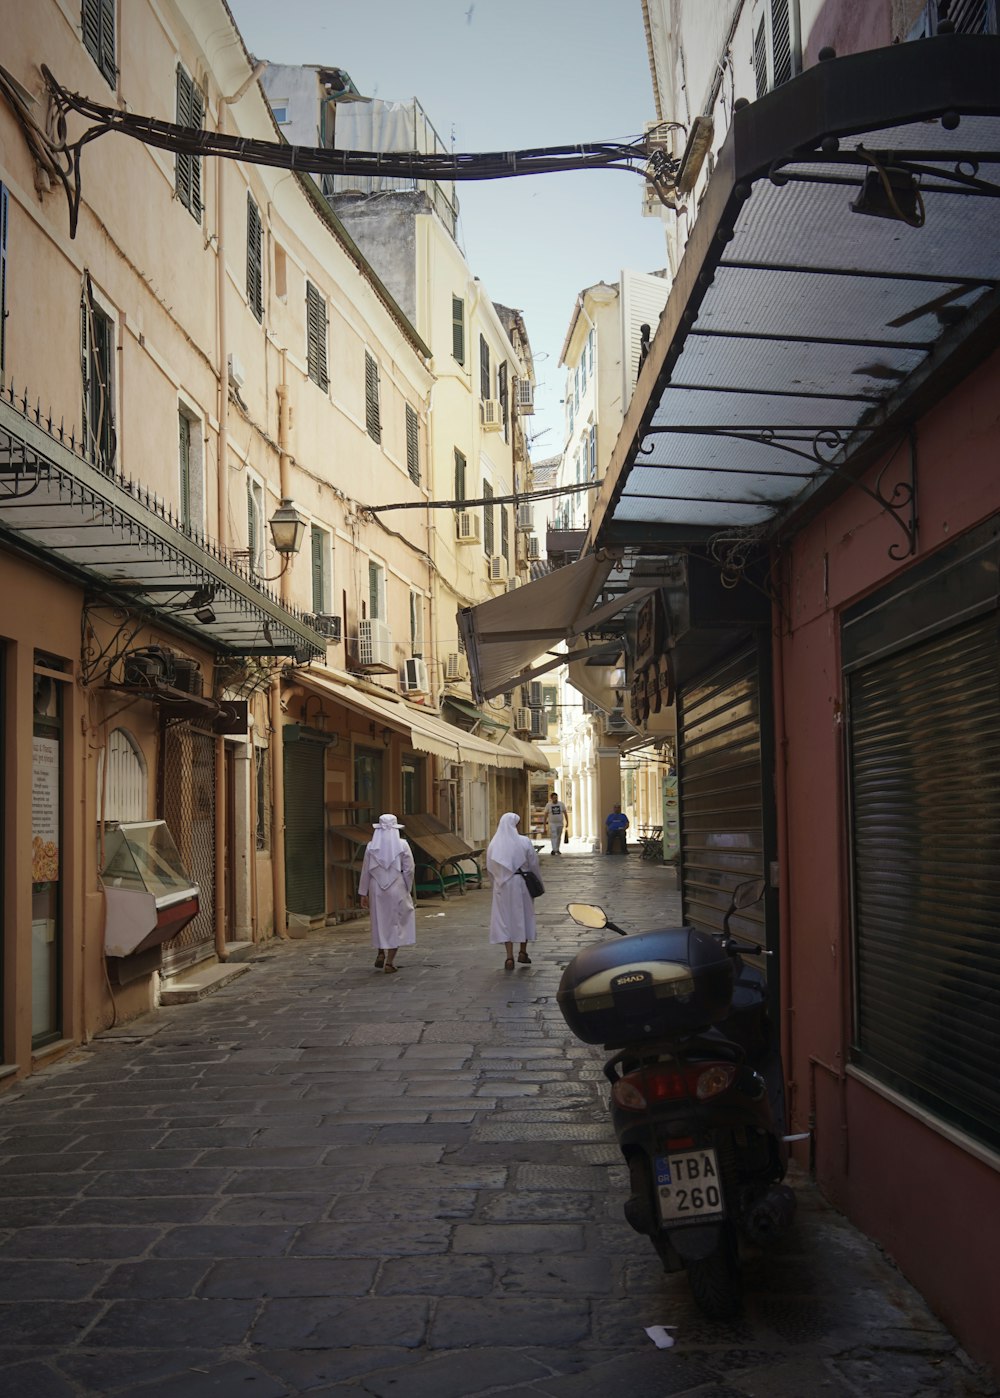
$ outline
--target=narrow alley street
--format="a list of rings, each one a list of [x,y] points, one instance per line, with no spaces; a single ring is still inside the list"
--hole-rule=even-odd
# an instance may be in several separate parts
[[[419,902],[417,947],[400,952],[401,975],[376,972],[366,923],[262,947],[246,972],[209,999],[160,1011],[109,1033],[14,1090],[0,1104],[0,1381],[5,1398],[137,1395],[154,1398],[352,1394],[429,1398],[511,1395],[745,1398],[952,1397],[997,1393],[879,1251],[822,1201],[808,1179],[798,1174],[799,1220],[779,1248],[748,1261],[746,1315],[733,1325],[707,1323],[692,1306],[683,1277],[664,1277],[649,1245],[628,1229],[620,1213],[625,1179],[602,1101],[601,1054],[571,1039],[554,1000],[561,969],[588,937],[563,912],[569,898],[590,898],[634,930],[679,916],[673,873],[630,854],[627,860],[580,853],[542,857],[546,889],[532,965],[504,973],[501,948],[486,945],[490,892]],[[670,1326],[674,1347],[657,1349],[643,1327]]]

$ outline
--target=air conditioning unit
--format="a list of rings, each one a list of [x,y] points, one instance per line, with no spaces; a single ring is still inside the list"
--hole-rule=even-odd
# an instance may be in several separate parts
[[[423,659],[414,657],[406,660],[401,676],[401,687],[406,692],[429,693],[429,686],[427,666]]]
[[[529,561],[537,561],[542,558],[542,554],[540,541],[537,536],[530,536],[528,540],[527,549],[527,556]]]
[[[466,655],[460,652],[454,652],[447,655],[445,667],[445,676],[446,682],[458,682],[468,678],[469,669]]]
[[[358,646],[358,663],[365,667],[380,667],[390,671],[394,669],[392,637],[389,627],[379,619],[361,619],[359,623]]]
[[[157,681],[172,686],[174,679],[173,656],[171,652],[159,646],[142,647],[126,654],[123,663],[123,679],[125,685],[139,687],[154,685]]]
[[[515,732],[530,734],[532,725],[532,710],[526,706],[513,708],[513,725]]]
[[[506,591],[511,592],[521,586],[521,580],[518,576],[514,575],[507,580],[507,584]]]
[[[606,715],[604,725],[606,732],[623,732],[628,728],[628,724],[625,718],[623,708],[617,707]]]
[[[508,567],[507,560],[501,555],[495,555],[489,558],[489,574],[491,582],[501,582],[507,580]]]
[[[306,614],[304,618],[306,624],[330,641],[339,642],[342,635],[341,620],[340,616],[327,614]]]
[[[531,709],[531,723],[530,734],[533,739],[547,740],[548,732],[548,717],[544,710],[540,709]]]
[[[203,697],[204,691],[204,678],[200,665],[195,661],[184,656],[175,656],[173,661],[174,673],[172,684],[174,688],[198,697]]]
[[[228,357],[227,363],[229,384],[238,392],[243,386],[246,380],[246,372],[244,366],[237,356],[231,353]]]
[[[533,506],[529,504],[519,504],[517,512],[517,521],[516,525],[517,529],[525,532],[531,534],[533,527]]]
[[[483,429],[487,431],[499,431],[503,425],[502,406],[499,400],[485,399],[481,401],[481,416]]]
[[[459,543],[481,543],[481,521],[478,512],[470,511],[458,511],[455,516],[456,526],[456,537]]]
[[[529,379],[517,379],[516,407],[519,415],[530,415],[534,413],[533,400],[533,385]]]

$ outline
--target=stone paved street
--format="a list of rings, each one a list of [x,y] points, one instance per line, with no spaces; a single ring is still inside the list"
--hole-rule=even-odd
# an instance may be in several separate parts
[[[418,904],[418,946],[399,953],[400,975],[376,973],[366,924],[356,924],[261,948],[249,972],[202,1002],[172,1007],[110,1033],[0,1100],[0,1390],[5,1398],[136,1395],[146,1398],[368,1394],[380,1398],[469,1398],[479,1394],[717,1398],[978,1397],[998,1393],[878,1250],[822,1202],[806,1178],[795,1179],[801,1204],[797,1226],[774,1252],[747,1260],[747,1312],[733,1325],[707,1323],[691,1305],[683,1277],[664,1277],[651,1248],[621,1218],[624,1176],[602,1102],[601,1055],[568,1036],[554,999],[561,968],[587,937],[563,912],[569,897],[591,898],[634,929],[678,915],[672,872],[645,862],[574,853],[542,859],[547,886],[533,966],[503,972],[503,949],[486,945],[489,891]],[[657,1350],[643,1327],[672,1325],[675,1347]]]

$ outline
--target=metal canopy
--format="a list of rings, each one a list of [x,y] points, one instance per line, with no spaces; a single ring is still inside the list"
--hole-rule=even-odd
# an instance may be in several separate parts
[[[40,413],[9,392],[0,397],[0,536],[91,589],[192,635],[209,650],[229,655],[294,654],[305,660],[325,653],[326,641],[210,540],[180,526],[160,500],[137,483],[93,465],[69,440],[62,440]],[[189,604],[196,593],[215,618],[201,623]]]
[[[826,61],[735,114],[645,363],[593,515],[588,546],[684,546],[730,531],[767,537],[832,483],[841,490],[882,453],[902,442],[911,419],[994,348],[1000,298],[1000,38],[954,35]],[[892,557],[904,558],[915,550],[913,484],[905,448],[872,498],[894,518]],[[858,199],[889,217],[854,210]]]

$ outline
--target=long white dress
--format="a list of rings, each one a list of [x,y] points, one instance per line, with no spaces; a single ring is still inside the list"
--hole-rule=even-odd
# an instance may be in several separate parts
[[[501,819],[497,834],[486,851],[486,862],[492,885],[492,900],[489,943],[522,942],[535,941],[537,936],[533,901],[529,894],[524,880],[516,870],[524,867],[541,877],[539,861],[532,840],[516,832],[517,815],[505,814]]]
[[[371,844],[366,848],[358,888],[361,895],[368,896],[371,917],[372,945],[378,948],[386,949],[415,944],[415,910],[411,895],[414,873],[414,859],[408,843],[399,838],[399,848],[389,864],[382,864],[374,858]]]

